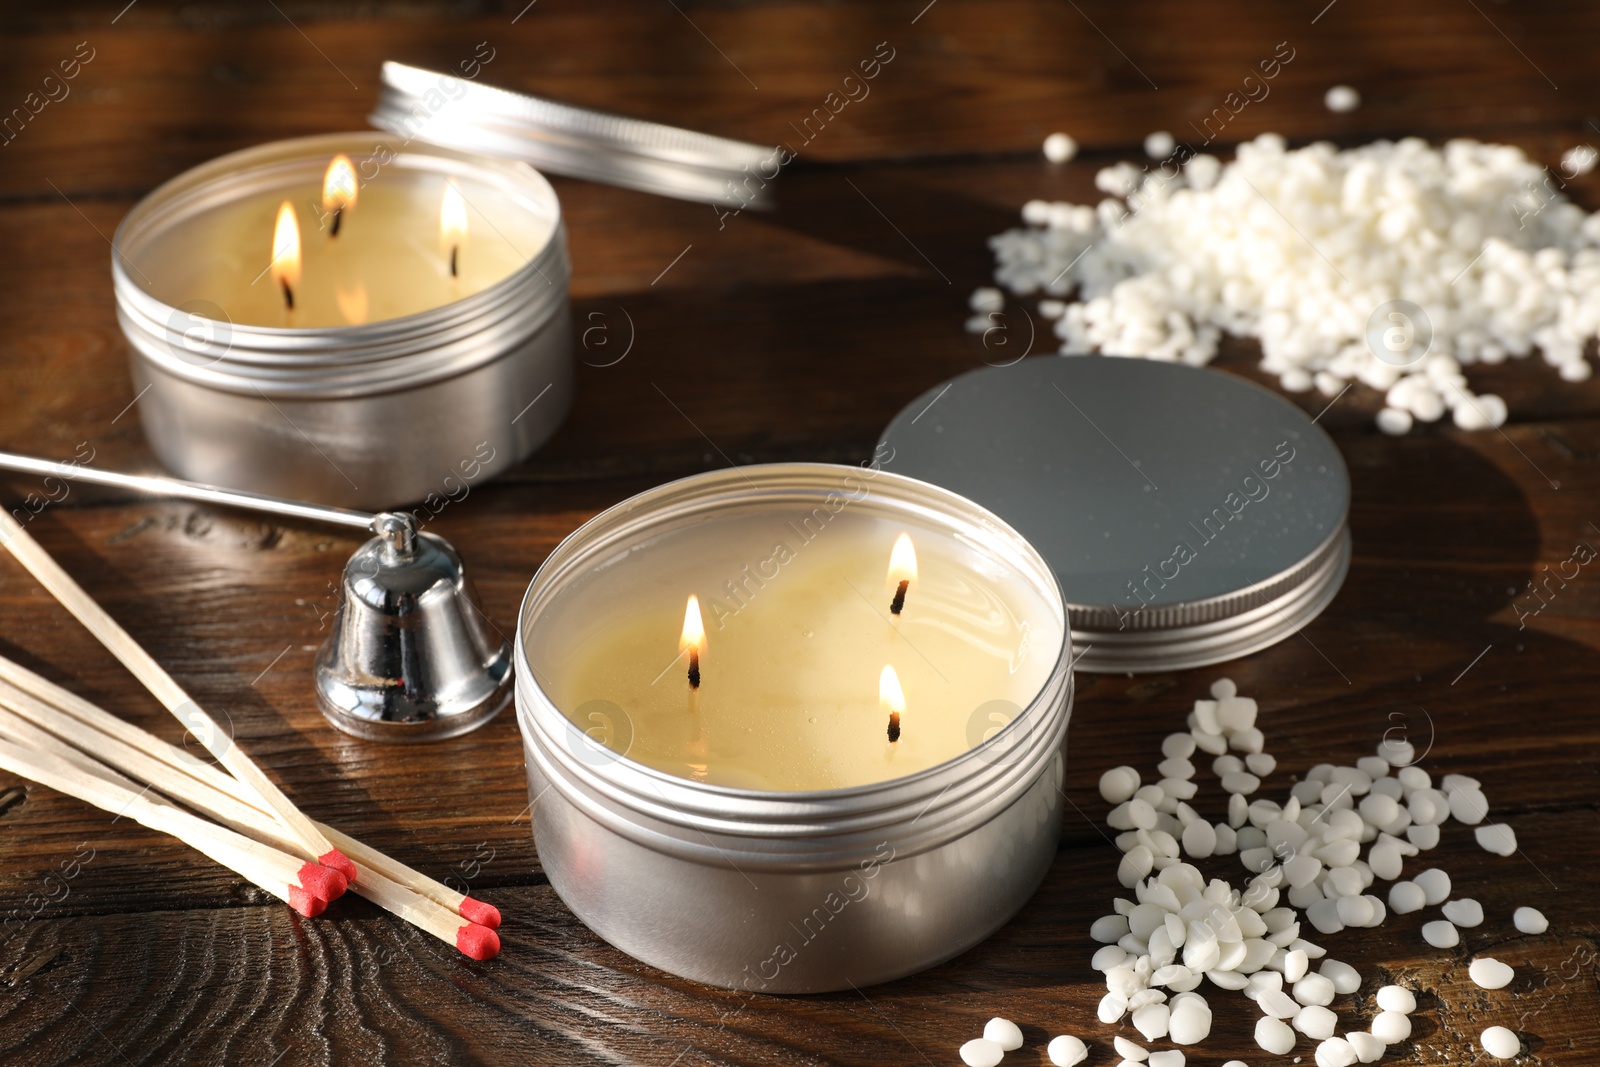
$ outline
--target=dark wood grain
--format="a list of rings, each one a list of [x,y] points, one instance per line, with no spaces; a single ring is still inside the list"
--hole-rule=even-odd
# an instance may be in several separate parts
[[[980,947],[923,975],[853,994],[783,999],[713,991],[650,969],[603,943],[573,918],[546,884],[530,839],[522,751],[509,714],[471,736],[417,750],[357,743],[325,725],[306,685],[339,568],[356,543],[342,534],[168,502],[130,502],[80,485],[29,528],[313,813],[439,877],[460,876],[506,911],[505,952],[477,965],[354,899],[307,922],[165,837],[0,774],[0,919],[0,1042],[4,1064],[942,1064],[995,1013],[1022,1023],[1029,1045],[1006,1062],[1039,1063],[1048,1036],[1075,1031],[1096,1046],[1090,1067],[1113,1063],[1087,931],[1116,890],[1097,775],[1116,762],[1147,766],[1192,699],[1223,669],[1261,700],[1278,793],[1312,762],[1364,756],[1387,731],[1403,730],[1433,771],[1475,774],[1523,845],[1517,857],[1490,857],[1457,825],[1430,857],[1483,902],[1490,919],[1449,953],[1422,944],[1419,914],[1325,940],[1370,978],[1341,1014],[1366,1019],[1377,983],[1401,975],[1424,992],[1409,1059],[1470,1065],[1484,1025],[1515,1022],[1535,1063],[1597,1063],[1600,728],[1593,709],[1600,635],[1600,581],[1585,573],[1532,618],[1515,607],[1530,578],[1600,533],[1600,382],[1565,385],[1538,361],[1471,371],[1474,387],[1506,396],[1513,418],[1502,434],[1437,427],[1395,441],[1371,428],[1378,397],[1358,386],[1323,416],[1352,469],[1355,561],[1343,593],[1304,634],[1226,668],[1137,678],[1081,677],[1065,792],[1070,804],[1055,867],[1023,914]],[[84,40],[95,50],[64,100],[48,105],[0,150],[0,446],[66,458],[87,441],[104,468],[155,469],[140,433],[106,268],[117,221],[151,187],[210,157],[270,139],[364,126],[383,58],[447,67],[487,40],[496,51],[484,81],[739,137],[797,144],[775,211],[721,219],[711,208],[556,178],[570,230],[574,311],[630,352],[582,350],[577,407],[554,441],[521,467],[446,509],[434,526],[463,552],[490,618],[508,630],[529,577],[562,536],[599,510],[661,480],[736,462],[867,459],[882,427],[911,397],[987,355],[961,328],[967,294],[991,269],[985,242],[1031,197],[1094,201],[1093,173],[1159,127],[1197,141],[1192,129],[1282,40],[1296,51],[1268,96],[1227,126],[1225,144],[1274,128],[1294,140],[1472,136],[1515,143],[1544,163],[1600,133],[1593,124],[1600,11],[1594,4],[1232,0],[1210,4],[943,0],[844,5],[805,0],[741,3],[205,3],[114,0],[0,13],[0,115]],[[7,558],[0,558],[0,650],[176,741],[170,718]],[[870,92],[804,145],[793,128],[881,41],[895,50]],[[1214,1036],[1195,1060],[1258,1059],[1243,1001],[1218,995]],[[1483,992],[1464,976],[1471,954],[1489,950],[1519,968],[1511,990]],[[1073,132],[1085,153],[1065,167],[1044,163],[1037,146],[1055,128]],[[1340,81],[1360,87],[1366,104],[1349,116],[1325,112],[1321,94]],[[1515,935],[1508,914],[1521,903],[1543,908],[1553,925],[1541,938]],[[1259,381],[1253,347],[1234,344],[1218,367]],[[1598,173],[1572,183],[1578,201],[1600,207]],[[5,477],[0,496],[27,492],[28,479]]]

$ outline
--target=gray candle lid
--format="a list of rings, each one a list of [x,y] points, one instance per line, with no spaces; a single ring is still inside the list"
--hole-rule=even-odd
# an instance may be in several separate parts
[[[1339,589],[1349,564],[1349,479],[1333,441],[1298,408],[1273,392],[1223,372],[1137,359],[1047,356],[970,372],[921,395],[896,416],[884,433],[885,468],[954,490],[989,508],[1027,537],[1054,567],[1068,602],[1078,669],[1099,672],[1144,672],[1179,669],[1221,662],[1259,650],[1293,634],[1319,614]]]
[[[382,66],[382,92],[370,121],[381,129],[447,147],[521,159],[543,170],[673,197],[737,207],[763,207],[771,200],[766,189],[781,163],[777,148],[718,137],[648,121],[578,107],[485,85],[473,80],[389,61]]]

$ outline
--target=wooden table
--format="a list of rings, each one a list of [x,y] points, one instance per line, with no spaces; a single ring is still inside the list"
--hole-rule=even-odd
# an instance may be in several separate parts
[[[214,155],[275,138],[363,127],[385,57],[445,69],[488,42],[483,81],[799,150],[776,213],[722,218],[710,207],[556,178],[570,220],[574,314],[592,326],[574,413],[548,448],[435,521],[469,562],[489,615],[508,629],[528,579],[559,538],[595,512],[657,481],[735,463],[793,459],[861,461],[902,403],[985,355],[962,327],[968,293],[990,270],[986,244],[1032,196],[1093,203],[1092,174],[1162,127],[1186,138],[1281,41],[1294,51],[1268,96],[1231,119],[1225,143],[1275,129],[1297,142],[1413,135],[1507,140],[1546,162],[1600,132],[1593,119],[1600,8],[1580,0],[1514,5],[1483,0],[1173,3],[912,0],[890,3],[379,3],[348,5],[98,1],[7,12],[0,27],[0,114],[23,104],[60,60],[87,56],[71,83],[0,146],[1,445],[66,459],[86,441],[104,468],[150,470],[110,294],[108,237],[128,207],[156,184]],[[0,778],[0,1062],[34,1064],[948,1063],[993,1013],[1021,1022],[1029,1044],[1006,1062],[1041,1063],[1047,1036],[1072,1031],[1092,1042],[1094,1067],[1113,1062],[1088,930],[1116,890],[1097,775],[1124,760],[1143,766],[1220,668],[1138,678],[1080,677],[1059,858],[1035,899],[1000,934],[954,961],[913,978],[857,993],[782,999],[712,990],[658,972],[607,946],[573,918],[545,881],[530,839],[521,748],[509,713],[470,737],[422,748],[386,748],[336,734],[313,707],[308,672],[352,538],[331,530],[78,488],[32,521],[33,532],[318,817],[501,905],[505,952],[476,965],[352,897],[308,922],[172,841],[42,789]],[[1430,856],[1490,915],[1451,952],[1422,944],[1419,913],[1326,939],[1335,956],[1360,964],[1369,980],[1342,1015],[1359,1026],[1383,977],[1421,989],[1413,1043],[1388,1059],[1471,1065],[1478,1031],[1496,1021],[1524,1032],[1530,1063],[1600,1064],[1595,909],[1600,577],[1586,568],[1522,626],[1512,605],[1530,580],[1600,536],[1600,382],[1566,386],[1533,360],[1470,375],[1511,402],[1505,432],[1465,433],[1440,425],[1394,440],[1374,431],[1372,391],[1355,388],[1324,416],[1353,474],[1355,563],[1340,598],[1304,634],[1225,669],[1262,702],[1278,792],[1317,758],[1351,762],[1397,731],[1416,743],[1430,771],[1475,774],[1523,845],[1509,860],[1486,854],[1456,825]],[[0,559],[0,650],[174,739],[175,727],[128,676],[10,560]],[[1193,1061],[1266,1060],[1251,1040],[1252,1006],[1218,992],[1214,1033]],[[893,55],[861,98],[802,140],[802,122],[873,53]],[[1512,990],[1486,994],[1467,981],[1466,960],[1486,949],[1519,968]],[[1038,146],[1056,128],[1084,143],[1077,163],[1048,166]],[[1547,935],[1518,936],[1509,911],[1527,903],[1552,917]],[[1366,98],[1354,114],[1329,114],[1322,93],[1346,81]],[[1218,361],[1223,371],[1255,377],[1256,350],[1239,344]],[[1600,175],[1572,183],[1578,201],[1600,207]],[[9,478],[9,502],[37,486]]]

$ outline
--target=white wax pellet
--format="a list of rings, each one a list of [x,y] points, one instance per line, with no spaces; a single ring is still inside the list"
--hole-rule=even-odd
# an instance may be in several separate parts
[[[1347,113],[1355,110],[1360,106],[1361,100],[1360,93],[1353,87],[1346,85],[1337,85],[1328,89],[1324,98],[1325,107],[1330,111],[1338,113]]]
[[[1183,850],[1190,856],[1199,859],[1210,857],[1215,852],[1217,844],[1217,833],[1212,825],[1202,820],[1196,820],[1184,828],[1182,839]]]
[[[1345,1035],[1360,1063],[1371,1063],[1381,1059],[1387,1047],[1384,1042],[1368,1032],[1353,1032]]]
[[[1408,766],[1400,769],[1396,776],[1405,788],[1407,798],[1415,789],[1428,788],[1431,784],[1431,777],[1427,772],[1416,766]]]
[[[1306,916],[1319,933],[1326,934],[1338,933],[1345,928],[1345,924],[1339,919],[1337,901],[1332,899],[1325,899],[1311,903],[1306,910]]]
[[[1379,411],[1376,417],[1376,424],[1383,433],[1394,436],[1401,436],[1409,433],[1413,426],[1413,416],[1407,411],[1391,407],[1385,407]]]
[[[981,1038],[968,1041],[960,1047],[959,1054],[963,1062],[970,1067],[997,1067],[1004,1057],[1004,1050],[995,1042]]]
[[[1258,713],[1258,703],[1252,698],[1235,695],[1217,700],[1217,720],[1223,732],[1232,732],[1248,729],[1254,726]]]
[[[1175,149],[1176,143],[1172,134],[1166,131],[1155,131],[1146,136],[1143,145],[1144,151],[1149,158],[1157,160],[1165,160]]]
[[[1221,779],[1221,787],[1230,794],[1246,795],[1254,793],[1260,787],[1260,779],[1253,774],[1242,771],[1226,774]]]
[[[1459,933],[1456,927],[1448,921],[1442,920],[1436,920],[1424,924],[1422,928],[1422,936],[1427,943],[1437,948],[1448,948],[1456,946],[1460,940]]]
[[[1509,856],[1516,852],[1518,846],[1515,834],[1511,827],[1505,824],[1486,824],[1475,827],[1475,837],[1479,845],[1487,851],[1503,856]]]
[[[1155,829],[1157,825],[1156,811],[1152,803],[1140,797],[1136,796],[1128,802],[1128,816],[1134,827],[1139,829],[1150,830]]]
[[[1336,907],[1340,922],[1346,927],[1366,927],[1372,922],[1373,910],[1370,900],[1363,896],[1344,896],[1336,899]]]
[[[1292,1021],[1293,1028],[1306,1036],[1319,1041],[1327,1039],[1333,1035],[1338,1020],[1336,1014],[1326,1007],[1312,1004],[1301,1008]]]
[[[1119,766],[1104,772],[1099,781],[1099,789],[1102,796],[1107,802],[1114,805],[1123,803],[1131,799],[1141,784],[1139,773],[1132,766]]]
[[[1258,753],[1263,750],[1265,741],[1263,731],[1254,726],[1229,732],[1227,736],[1229,746],[1234,750],[1248,754]]]
[[[1185,1054],[1181,1050],[1171,1049],[1151,1053],[1148,1061],[1149,1067],[1184,1067],[1186,1060]]]
[[[1046,1049],[1050,1063],[1056,1067],[1075,1067],[1088,1057],[1087,1045],[1080,1039],[1072,1035],[1059,1035],[1049,1042]]]
[[[1387,1045],[1397,1044],[1408,1039],[1412,1029],[1412,1024],[1408,1015],[1394,1010],[1383,1010],[1372,1020],[1371,1029],[1372,1035]]]
[[[1221,1067],[1248,1067],[1248,1065],[1243,1061],[1235,1059],[1234,1060],[1226,1061]]]
[[[1376,996],[1377,1004],[1381,1010],[1410,1015],[1416,1008],[1415,994],[1405,987],[1391,984],[1380,988]]]
[[[1199,998],[1191,999],[1185,998],[1172,1009],[1169,1028],[1170,1039],[1176,1044],[1190,1045],[1201,1042],[1209,1035],[1212,1021],[1212,1013],[1204,1000]]]
[[[1586,144],[1573,147],[1563,154],[1561,164],[1564,174],[1570,176],[1581,176],[1593,170],[1600,159],[1600,153],[1592,146]]]
[[[1286,951],[1283,973],[1286,981],[1292,983],[1300,983],[1307,975],[1309,960],[1307,954],[1301,950]],[[1298,985],[1295,996],[1299,997]]]
[[[1024,203],[1020,213],[1023,221],[1032,225],[1045,225],[1052,216],[1052,205],[1045,200],[1034,199]]]
[[[1125,1060],[1135,1062],[1144,1062],[1148,1057],[1149,1051],[1130,1039],[1120,1035],[1115,1035],[1112,1040],[1116,1052]]]
[[[1225,754],[1217,757],[1212,761],[1211,770],[1220,778],[1230,774],[1241,773],[1245,767],[1244,761],[1238,756],[1230,754]]]
[[[1427,898],[1424,889],[1414,881],[1396,881],[1390,888],[1388,895],[1388,907],[1397,914],[1408,914],[1419,910],[1427,904]]]
[[[999,312],[1003,310],[1005,302],[1004,296],[999,289],[991,287],[981,287],[974,290],[969,297],[969,308],[974,312],[982,314]]]
[[[1270,754],[1263,752],[1249,753],[1244,759],[1244,763],[1251,773],[1259,777],[1265,777],[1271,774],[1276,767],[1277,760]]]
[[[1509,1059],[1517,1056],[1521,1048],[1521,1041],[1514,1032],[1503,1026],[1496,1025],[1486,1028],[1480,1036],[1480,1045],[1486,1053],[1498,1059]]]
[[[1480,987],[1486,989],[1501,989],[1512,981],[1515,975],[1513,968],[1503,962],[1491,957],[1478,957],[1469,964],[1469,977]]]
[[[1280,1056],[1288,1054],[1293,1048],[1296,1042],[1295,1032],[1282,1019],[1270,1016],[1265,1016],[1257,1020],[1254,1034],[1257,1045],[1265,1051]]]
[[[1336,994],[1347,995],[1356,992],[1361,983],[1360,973],[1353,966],[1337,960],[1328,959],[1323,961],[1319,967],[1319,973],[1328,978],[1333,984]]]
[[[1170,779],[1187,779],[1193,777],[1195,770],[1193,763],[1186,758],[1179,757],[1165,759],[1159,763],[1157,769],[1163,780]]]
[[[1167,1036],[1171,1010],[1166,1003],[1149,1003],[1140,1007],[1132,1013],[1131,1020],[1134,1026],[1146,1040],[1155,1040]]]
[[[1372,756],[1359,758],[1356,764],[1357,768],[1375,780],[1388,775],[1390,768],[1389,762],[1380,756]]]
[[[1429,824],[1418,824],[1409,826],[1405,830],[1406,839],[1421,850],[1429,850],[1438,846],[1440,839],[1440,826]]]
[[[1218,679],[1211,684],[1210,689],[1211,696],[1218,700],[1229,698],[1237,695],[1237,687],[1232,679],[1224,677]]]
[[[1548,928],[1548,922],[1543,913],[1536,909],[1524,906],[1516,909],[1513,915],[1513,923],[1520,932],[1528,934],[1543,934]]]
[[[984,1038],[997,1044],[1005,1051],[1014,1051],[1023,1045],[1023,1035],[1016,1023],[996,1016],[986,1023],[983,1033]]]
[[[1097,1014],[1099,1021],[1108,1025],[1118,1022],[1126,1012],[1127,1002],[1125,997],[1115,991],[1106,993],[1098,1003]]]
[[[1473,898],[1459,898],[1446,902],[1440,910],[1447,919],[1458,927],[1476,927],[1483,922],[1484,914],[1481,904]]]
[[[1484,819],[1488,810],[1487,800],[1482,790],[1471,787],[1459,787],[1449,792],[1448,797],[1451,816],[1458,821],[1470,825],[1476,825]]]
[[[1161,1004],[1167,1001],[1167,994],[1158,989],[1143,989],[1133,995],[1129,1000],[1128,1006],[1130,1011],[1135,1011],[1151,1004]]]
[[[1248,986],[1248,976],[1235,970],[1213,970],[1206,972],[1206,978],[1213,984],[1221,988],[1232,990],[1245,990]]]
[[[1438,868],[1430,868],[1417,875],[1413,880],[1424,892],[1426,905],[1438,905],[1448,899],[1451,887],[1451,881],[1447,873]]]
[[[1168,735],[1163,741],[1161,750],[1164,757],[1188,759],[1196,751],[1196,744],[1192,735],[1188,733],[1174,733]]]
[[[1275,1018],[1288,1019],[1293,1018],[1300,1010],[1302,1006],[1288,994],[1280,990],[1262,989],[1256,999],[1258,1007],[1268,1015]]]
[[[1295,999],[1303,1005],[1326,1005],[1331,1003],[1335,995],[1335,987],[1330,978],[1320,974],[1308,974],[1295,983],[1293,991]]]
[[[1348,1067],[1357,1061],[1356,1053],[1348,1041],[1339,1037],[1330,1037],[1320,1043],[1315,1051],[1314,1057],[1317,1067]]]
[[[1367,862],[1374,875],[1385,880],[1397,879],[1403,870],[1403,857],[1400,849],[1392,842],[1379,842],[1369,852]]]
[[[1100,917],[1091,925],[1090,932],[1091,938],[1098,942],[1108,945],[1113,945],[1122,937],[1130,932],[1128,917],[1116,914]]]
[[[1129,954],[1117,944],[1106,944],[1096,951],[1091,961],[1091,966],[1096,970],[1104,972],[1127,961]]]
[[[1057,132],[1049,135],[1045,138],[1042,149],[1045,156],[1051,163],[1062,163],[1070,160],[1076,155],[1078,148],[1076,141],[1065,133]]]
[[[1361,799],[1357,807],[1358,812],[1366,822],[1376,827],[1382,828],[1393,822],[1399,816],[1399,806],[1393,798],[1379,793],[1371,793]]]

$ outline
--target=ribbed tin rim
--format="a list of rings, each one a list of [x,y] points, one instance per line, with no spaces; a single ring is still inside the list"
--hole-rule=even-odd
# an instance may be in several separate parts
[[[564,222],[557,196],[544,177],[527,164],[430,145],[412,146],[388,134],[360,131],[283,140],[232,153],[180,174],[149,193],[122,220],[113,239],[112,272],[120,325],[138,356],[169,375],[216,390],[286,399],[328,399],[402,390],[468,372],[526,341],[566,308],[569,273]],[[187,319],[187,313],[148,293],[137,281],[137,261],[146,241],[173,221],[220,198],[229,200],[290,170],[323,166],[336,151],[358,156],[382,148],[393,154],[386,166],[467,174],[533,201],[552,219],[552,233],[521,268],[476,294],[417,314],[355,326],[293,328],[226,323],[227,345],[213,358],[199,358],[172,340],[172,323]]]
[[[767,205],[766,182],[777,175],[777,148],[705,134],[655,122],[573,106],[387,60],[383,65],[381,94],[369,121],[379,128],[435,144],[521,159],[552,172],[679,198],[742,207]],[[444,103],[430,104],[430,97],[439,97]]]
[[[1338,592],[1348,571],[1351,555],[1351,536],[1343,522],[1323,546],[1295,567],[1255,585],[1221,597],[1146,612],[1166,621],[1117,629],[1115,613],[1111,613],[1112,625],[1104,625],[1108,613],[1068,605],[1073,621],[1073,642],[1082,648],[1075,668],[1093,673],[1143,673],[1187,669],[1235,659],[1270,646],[1299,631],[1324,610]]]
[[[706,863],[770,869],[829,868],[871,855],[887,830],[894,830],[898,854],[909,855],[941,846],[988,820],[1024,793],[1047,770],[1063,743],[1072,705],[1071,641],[1058,582],[1040,554],[1009,525],[967,498],[914,478],[833,464],[792,463],[749,466],[701,474],[660,486],[607,509],[572,533],[551,553],[531,582],[521,608],[515,642],[517,717],[529,754],[553,789],[604,826],[649,848]],[[991,738],[944,763],[904,777],[837,790],[772,792],[696,783],[626,758],[582,759],[583,735],[546,695],[528,659],[525,636],[547,601],[597,556],[668,521],[787,501],[819,502],[852,477],[871,481],[871,492],[851,505],[950,525],[1014,565],[1062,615],[1063,640],[1045,683],[1021,714]]]

